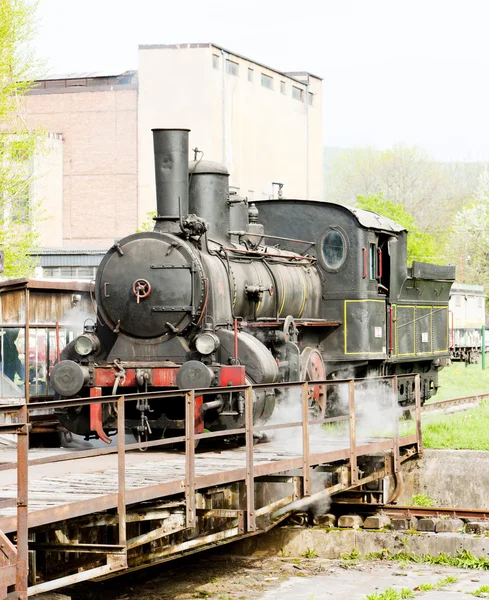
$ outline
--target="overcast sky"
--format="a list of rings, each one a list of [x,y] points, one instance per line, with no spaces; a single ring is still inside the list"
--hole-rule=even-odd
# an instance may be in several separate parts
[[[152,43],[214,42],[238,53],[281,70],[306,70],[323,77],[325,145],[342,147],[363,146],[388,147],[397,142],[420,145],[439,160],[489,160],[489,0],[244,0],[239,2],[221,0],[39,0],[38,54],[47,61],[49,73],[107,70],[118,72],[137,67],[137,45]]]

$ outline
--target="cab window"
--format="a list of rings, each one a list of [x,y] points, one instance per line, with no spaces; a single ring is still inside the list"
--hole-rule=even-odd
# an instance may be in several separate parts
[[[375,280],[377,276],[377,251],[376,244],[370,242],[369,249],[369,263],[370,267],[369,270],[370,276],[370,280]]]

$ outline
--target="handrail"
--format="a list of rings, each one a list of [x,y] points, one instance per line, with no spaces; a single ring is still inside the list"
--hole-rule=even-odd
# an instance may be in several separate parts
[[[228,430],[196,434],[194,425],[196,396],[218,393],[219,388],[192,390],[175,390],[142,396],[154,398],[172,396],[185,397],[186,434],[180,437],[125,445],[125,404],[141,394],[68,400],[60,403],[71,406],[110,402],[116,402],[118,409],[117,423],[118,443],[116,448],[105,448],[75,452],[40,459],[43,464],[80,457],[114,453],[118,453],[117,470],[118,483],[117,502],[118,526],[118,543],[125,551],[113,556],[107,555],[107,566],[99,567],[75,574],[78,582],[112,571],[127,568],[125,452],[129,450],[172,444],[178,441],[185,441],[185,471],[184,490],[186,513],[186,527],[191,528],[197,525],[196,493],[199,483],[195,473],[195,442],[200,439],[215,438],[233,435],[244,435],[246,464],[244,479],[246,490],[246,530],[251,533],[257,530],[254,495],[255,477],[253,439],[254,432],[296,427],[302,427],[302,452],[297,454],[302,463],[302,498],[311,495],[311,473],[314,462],[310,453],[309,426],[336,422],[349,422],[349,455],[350,475],[349,486],[358,485],[361,481],[357,463],[357,419],[355,397],[355,387],[362,382],[380,380],[390,381],[392,391],[393,427],[392,443],[389,447],[394,459],[394,471],[398,472],[400,468],[400,445],[398,424],[400,412],[397,397],[398,379],[414,375],[385,376],[368,379],[303,382],[290,382],[261,385],[248,385],[223,388],[228,392],[241,390],[245,391],[245,427]],[[28,464],[40,464],[39,459],[28,463],[28,412],[36,408],[35,404],[40,404],[45,407],[54,403],[34,403],[0,406],[0,413],[18,413],[17,421],[2,429],[11,431],[18,434],[17,463],[9,465],[17,467],[18,494],[17,503],[17,540],[16,593],[18,598],[25,600],[28,594],[55,589],[61,585],[61,580],[53,580],[27,588],[28,562]],[[301,388],[301,421],[273,424],[253,424],[253,392],[257,389],[271,388]],[[309,388],[312,384],[329,386],[348,385],[348,415],[327,418],[311,419],[309,412]],[[421,449],[421,420],[420,374],[415,374],[416,432],[415,441]]]

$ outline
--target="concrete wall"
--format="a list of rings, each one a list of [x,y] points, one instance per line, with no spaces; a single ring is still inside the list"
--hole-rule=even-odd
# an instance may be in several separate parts
[[[45,143],[38,153],[34,158],[33,169],[33,178],[31,188],[31,202],[40,208],[41,221],[38,226],[39,236],[39,243],[40,247],[51,246],[61,246],[63,242],[63,214],[62,210],[63,196],[63,140],[60,134],[48,134]]]
[[[225,163],[230,173],[230,185],[241,194],[254,199],[276,197],[277,189],[272,186],[272,181],[284,183],[284,197],[322,199],[322,83],[320,79],[305,74],[300,77],[309,84],[208,44],[165,47],[161,46],[141,46],[139,53],[138,145],[139,163],[139,221],[144,220],[148,212],[155,209],[154,173],[151,128],[191,128],[190,148],[197,147],[204,152],[204,159]],[[265,88],[261,82],[262,74],[273,78],[273,89]],[[291,95],[293,86],[302,91],[303,101],[296,99]],[[237,75],[227,72],[227,60],[237,67]],[[313,93],[311,105],[308,101],[308,92]],[[281,81],[286,86],[282,93]],[[249,81],[249,68],[253,72]]]
[[[489,509],[489,452],[464,450],[425,450],[422,458],[408,462],[403,466],[404,484],[404,490],[397,504],[406,505],[412,504],[412,496],[416,494],[425,494],[435,501],[434,505],[478,509]]]
[[[61,135],[63,139],[62,184],[62,244],[68,246],[108,246],[115,238],[134,232],[137,226],[137,89],[119,89],[114,86],[107,85],[99,88],[67,88],[33,91],[27,98],[27,119],[29,124]],[[54,221],[41,224],[41,236],[48,241],[47,246],[59,245],[58,225],[50,242]],[[45,206],[49,207],[56,201],[48,195]]]

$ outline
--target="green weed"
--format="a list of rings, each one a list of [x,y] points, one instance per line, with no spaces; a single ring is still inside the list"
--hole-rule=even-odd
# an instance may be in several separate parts
[[[481,557],[475,557],[470,551],[466,550],[457,551],[457,555],[453,556],[442,553],[436,556],[433,556],[429,554],[419,555],[414,554],[407,551],[403,551],[393,554],[384,549],[380,552],[371,553],[365,557],[370,559],[393,560],[403,563],[420,563],[448,566],[466,569],[485,570],[489,570],[489,556]],[[447,583],[454,583],[450,579],[446,577]]]
[[[356,548],[355,548],[348,554],[341,555],[342,560],[353,561],[357,560],[360,558],[360,554]]]
[[[438,589],[445,587],[448,585],[453,584],[458,582],[459,578],[457,577],[451,576],[447,576],[447,577],[440,579],[436,584]]]
[[[375,592],[377,593],[367,595],[364,600],[403,600],[413,598],[415,597],[415,593],[411,590],[407,588],[402,588],[401,590],[397,590],[393,588],[388,588],[383,592]]]
[[[436,589],[435,585],[431,583],[424,583],[419,585],[419,591],[428,591]]]
[[[484,585],[479,588],[473,592],[471,592],[472,595],[476,597],[485,598],[489,598],[489,587],[488,585]]]
[[[412,496],[412,504],[413,506],[424,507],[431,507],[435,505],[435,502],[425,494],[417,494]]]
[[[317,557],[317,553],[315,549],[307,547],[306,551],[304,552],[302,556],[305,558],[310,559],[315,558]]]

